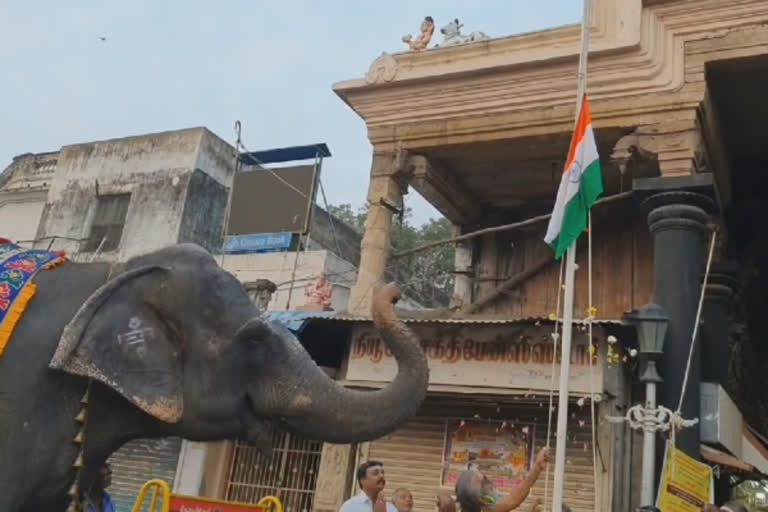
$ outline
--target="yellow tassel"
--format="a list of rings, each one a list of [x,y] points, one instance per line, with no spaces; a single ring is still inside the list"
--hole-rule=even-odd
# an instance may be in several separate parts
[[[87,390],[81,399],[80,403],[84,405],[88,404],[89,397],[89,393]]]
[[[43,266],[43,270],[48,270],[52,268],[56,267],[64,263],[69,260],[65,257],[60,257],[56,259],[55,259]]]
[[[36,293],[36,284],[33,282],[28,282],[22,289],[8,310],[0,326],[0,355],[1,357],[10,339],[16,325],[26,308],[28,303]]]
[[[28,280],[8,310],[3,320],[0,324],[0,357],[2,356],[9,342],[14,329],[20,319],[28,304],[36,292],[36,285],[33,281],[37,274],[29,277]],[[60,257],[41,267],[44,271],[60,265],[68,261],[66,257]],[[6,255],[6,261],[15,254]]]
[[[67,512],[78,512],[78,510],[77,506],[73,500],[68,507],[66,511]]]
[[[78,490],[78,487],[77,482],[75,482],[70,488],[68,492],[69,497],[73,497],[77,496],[79,488]]]
[[[82,444],[84,440],[84,433],[82,429],[81,431],[77,433],[77,434],[73,440],[74,443],[78,444]]]
[[[84,407],[83,410],[82,408],[76,417],[75,416],[75,421],[80,422],[78,423],[83,423],[85,422],[86,414],[86,410]]]
[[[82,453],[80,453],[75,461],[73,465],[73,467],[78,468],[82,468],[83,466],[83,458]]]

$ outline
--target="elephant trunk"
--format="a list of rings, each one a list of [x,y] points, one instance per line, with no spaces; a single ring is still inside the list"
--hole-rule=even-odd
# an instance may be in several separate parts
[[[288,429],[305,437],[331,443],[344,443],[363,442],[379,438],[395,430],[415,414],[423,402],[426,395],[429,373],[426,357],[416,336],[394,313],[394,305],[401,294],[393,283],[376,290],[372,306],[373,321],[384,342],[393,354],[398,364],[398,373],[393,382],[383,389],[375,391],[358,391],[345,388],[330,378],[314,363],[300,365],[305,374],[287,400],[290,404],[281,418],[282,422]],[[304,351],[296,357],[309,356]]]

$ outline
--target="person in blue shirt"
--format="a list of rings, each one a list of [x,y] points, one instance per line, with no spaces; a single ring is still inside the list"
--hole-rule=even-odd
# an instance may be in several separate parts
[[[86,507],[85,512],[116,512],[116,507],[110,495],[105,489],[111,485],[112,468],[109,464],[105,463],[100,470],[99,475],[85,498],[86,500]]]

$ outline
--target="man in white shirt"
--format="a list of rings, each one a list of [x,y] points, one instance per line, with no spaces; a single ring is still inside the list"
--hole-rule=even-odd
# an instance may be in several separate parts
[[[396,508],[391,502],[387,502],[382,492],[386,484],[384,471],[382,463],[377,461],[367,461],[359,466],[356,471],[356,479],[361,490],[359,494],[348,499],[341,507],[339,512],[398,512]]]

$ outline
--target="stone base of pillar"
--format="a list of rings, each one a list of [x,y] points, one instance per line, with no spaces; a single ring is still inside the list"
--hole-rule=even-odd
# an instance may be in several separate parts
[[[317,476],[314,499],[313,512],[337,512],[349,494],[351,485],[352,475],[351,476],[354,453],[351,445],[326,444],[323,445],[320,464]]]
[[[702,381],[707,382],[718,383],[725,387],[727,383],[731,355],[729,343],[729,337],[731,326],[731,311],[733,300],[738,289],[738,264],[729,262],[713,264],[708,279],[702,315],[701,339],[702,347]]]
[[[373,292],[373,286],[370,286],[370,283],[364,282],[356,285],[351,288],[347,308],[348,314],[356,316],[369,317],[371,314],[371,308]]]

